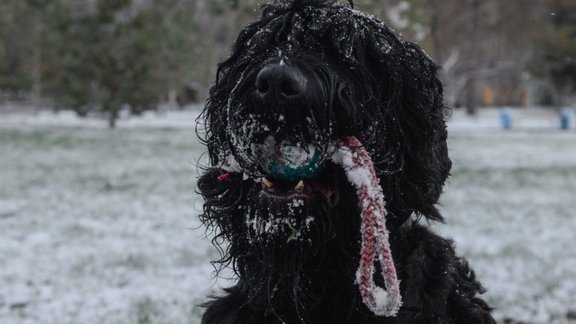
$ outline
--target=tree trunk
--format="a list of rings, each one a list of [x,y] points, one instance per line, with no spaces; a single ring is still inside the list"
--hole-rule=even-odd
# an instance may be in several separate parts
[[[34,27],[33,43],[32,64],[32,103],[35,109],[39,109],[41,96],[42,96],[42,22],[40,13],[35,9],[35,17],[36,19]]]
[[[468,72],[472,75],[468,79],[465,90],[466,98],[466,111],[468,115],[475,115],[477,111],[476,81],[475,72],[480,66],[480,61],[478,55],[478,12],[480,4],[478,0],[469,0],[469,23],[468,21],[469,32],[471,36],[469,48],[472,59],[472,71]]]
[[[111,111],[108,120],[108,125],[110,129],[114,129],[116,128],[116,124],[117,116],[113,113]]]
[[[441,16],[440,18],[442,8],[440,0],[431,0],[432,14],[430,22],[430,36],[432,43],[433,51],[433,55],[434,59],[438,62],[443,63],[445,59],[444,54],[442,43],[440,36],[441,30],[440,32]]]
[[[113,103],[109,103],[104,105],[103,110],[108,113],[108,125],[110,129],[114,129],[116,128],[116,124],[119,114],[119,107],[118,107]]]
[[[477,111],[476,81],[472,76],[468,81],[465,88],[466,100],[465,98],[466,111],[467,115],[471,116],[476,115]]]

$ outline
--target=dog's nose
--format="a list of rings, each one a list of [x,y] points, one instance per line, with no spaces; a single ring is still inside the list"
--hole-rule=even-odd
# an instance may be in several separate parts
[[[297,67],[293,65],[279,64],[268,64],[258,73],[255,84],[257,94],[266,102],[271,103],[289,99],[296,99],[303,94],[307,81],[301,70]]]

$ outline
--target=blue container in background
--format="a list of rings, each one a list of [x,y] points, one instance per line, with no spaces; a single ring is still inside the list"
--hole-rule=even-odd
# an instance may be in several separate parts
[[[511,109],[507,107],[504,107],[501,112],[501,123],[502,127],[504,130],[508,130],[512,128],[512,118]]]
[[[571,112],[569,107],[562,107],[560,111],[560,129],[564,130],[568,130],[570,128],[571,118]]]

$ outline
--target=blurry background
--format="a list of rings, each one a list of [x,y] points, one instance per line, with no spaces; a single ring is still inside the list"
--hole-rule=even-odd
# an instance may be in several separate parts
[[[257,16],[258,0],[2,0],[0,4],[0,101],[32,103],[36,106],[75,110],[80,116],[102,111],[113,120],[123,107],[135,114],[158,108],[159,104],[201,102],[214,78],[217,63],[225,58],[239,28]],[[357,7],[372,13],[385,20],[407,39],[417,41],[443,67],[447,104],[452,107],[463,107],[473,114],[481,106],[561,106],[570,104],[574,97],[576,73],[576,4],[570,0],[529,0],[513,1],[491,0],[425,0],[395,1],[357,0]]]
[[[196,218],[202,202],[195,192],[196,167],[204,151],[194,134],[195,122],[214,77],[218,62],[225,58],[241,27],[259,16],[257,0],[0,0],[0,323],[198,323],[206,296],[231,283],[225,279],[214,280],[209,261],[217,255]],[[572,0],[355,0],[356,7],[382,18],[406,39],[418,42],[441,66],[447,105],[455,109],[449,122],[451,155],[455,166],[441,202],[448,224],[435,225],[438,231],[455,239],[459,252],[467,257],[488,289],[485,298],[496,308],[495,315],[500,323],[576,323],[576,259],[574,201],[576,190],[576,135],[573,110],[576,103],[576,3]]]

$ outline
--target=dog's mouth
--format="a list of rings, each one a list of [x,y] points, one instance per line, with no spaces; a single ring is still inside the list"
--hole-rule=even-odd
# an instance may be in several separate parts
[[[278,202],[289,202],[300,197],[304,201],[322,198],[330,202],[334,195],[334,186],[331,180],[330,171],[327,161],[327,150],[321,146],[278,139],[269,134],[263,141],[250,144],[250,150],[241,156],[248,157],[248,167],[244,171],[249,170],[251,166],[258,171],[251,174],[255,179],[259,179],[261,186],[259,197],[263,199],[272,199]]]
[[[262,189],[259,195],[263,198],[290,201],[298,198],[306,200],[314,199],[316,197],[321,197],[329,202],[334,200],[335,192],[328,183],[323,182],[320,177],[313,179],[303,179],[291,181],[288,181],[275,178],[271,175],[268,175],[261,178],[261,183]]]

